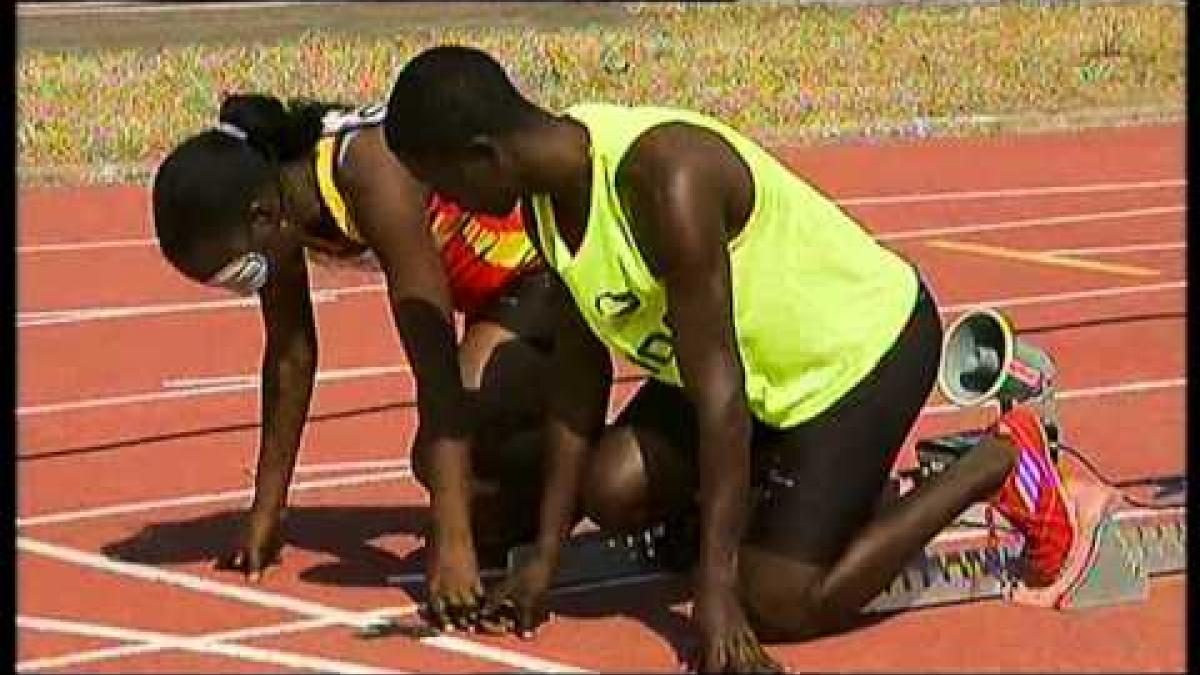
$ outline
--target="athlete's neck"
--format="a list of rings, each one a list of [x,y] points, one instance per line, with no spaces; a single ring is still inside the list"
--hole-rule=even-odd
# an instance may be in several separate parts
[[[565,196],[590,185],[591,168],[588,133],[582,125],[568,118],[547,116],[533,127],[514,132],[507,141],[516,160],[519,177],[524,193],[548,194],[554,197]]]
[[[319,221],[322,216],[318,182],[314,163],[310,158],[288,163],[281,167],[280,177],[284,211],[288,219],[296,225],[306,231],[311,230]]]
[[[592,163],[589,134],[582,124],[565,116],[555,117],[547,115],[538,125],[515,133],[511,140],[513,153],[517,160],[522,190],[526,194],[543,194],[549,196],[559,214],[559,226],[567,231],[560,232],[569,240],[580,240],[585,227],[592,180]],[[564,213],[571,217],[561,218]]]

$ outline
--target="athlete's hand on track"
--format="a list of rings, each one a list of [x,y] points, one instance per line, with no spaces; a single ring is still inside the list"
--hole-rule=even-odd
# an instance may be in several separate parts
[[[240,571],[253,582],[260,582],[268,566],[278,564],[282,547],[281,524],[281,514],[276,512],[266,514],[252,513],[241,534],[241,538],[235,549],[219,557],[214,565],[219,569]]]
[[[699,647],[688,665],[693,671],[705,673],[781,673],[785,670],[765,652],[746,620],[738,599],[731,588],[698,589],[693,608],[693,621],[699,632]]]
[[[552,564],[535,556],[509,575],[489,594],[484,606],[479,624],[488,633],[514,633],[524,639],[532,638],[537,627],[546,620],[548,615],[544,608],[544,598],[553,576]]]
[[[427,570],[429,602],[428,607],[428,619],[440,630],[458,628],[466,630],[474,628],[479,619],[479,611],[483,593],[475,553],[468,543],[431,543],[428,552]]]

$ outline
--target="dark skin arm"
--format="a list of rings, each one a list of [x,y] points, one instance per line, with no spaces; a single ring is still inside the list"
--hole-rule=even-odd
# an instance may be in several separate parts
[[[343,175],[353,219],[380,261],[387,282],[389,303],[417,385],[419,428],[413,451],[414,468],[430,493],[431,523],[428,570],[430,616],[439,627],[469,627],[476,616],[482,591],[479,580],[470,520],[472,415],[459,370],[450,292],[425,213],[428,191],[384,146],[379,128],[362,131],[351,146]]]
[[[572,530],[580,485],[590,448],[603,430],[612,380],[612,364],[606,349],[588,329],[572,302],[565,287],[558,284],[556,313],[559,318],[549,372],[555,374],[548,395],[547,421],[544,428],[546,447],[546,480],[543,491],[534,557],[504,580],[489,597],[483,612],[483,626],[491,632],[516,632],[523,637],[531,637],[534,629],[545,617],[542,601],[556,570],[562,543]]]
[[[257,582],[268,566],[276,562],[282,544],[279,529],[313,389],[317,364],[317,340],[311,300],[309,296],[307,266],[301,249],[295,248],[276,259],[267,284],[259,291],[260,305],[266,336],[261,375],[261,397],[262,421],[253,506],[239,546],[217,562],[219,568],[240,570]]]
[[[669,124],[648,131],[634,144],[618,172],[617,182],[640,249],[652,272],[666,284],[668,321],[674,333],[675,351],[683,388],[697,415],[701,549],[695,579],[696,600],[692,615],[702,641],[694,665],[701,671],[779,670],[777,665],[764,653],[744,617],[736,591],[738,554],[749,505],[752,416],[744,389],[744,373],[735,333],[728,242],[739,232],[753,208],[754,182],[741,158],[715,133],[685,124]]]

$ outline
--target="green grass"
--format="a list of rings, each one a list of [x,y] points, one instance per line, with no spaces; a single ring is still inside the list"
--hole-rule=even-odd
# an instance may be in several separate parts
[[[318,32],[262,45],[193,46],[61,54],[28,50],[18,56],[18,165],[23,169],[153,164],[185,136],[212,124],[222,92],[247,90],[352,102],[384,100],[397,69],[421,49],[442,42],[473,44],[498,56],[529,96],[553,109],[584,99],[677,105],[709,112],[765,138],[823,137],[849,128],[868,135],[918,135],[983,127],[968,121],[978,115],[1022,116],[1045,119],[1104,109],[1183,109],[1185,92],[1185,7],[1170,5],[1042,5],[1026,2],[986,7],[806,8],[780,5],[632,6],[629,25],[527,30],[518,28],[416,28],[395,33],[390,39]]]

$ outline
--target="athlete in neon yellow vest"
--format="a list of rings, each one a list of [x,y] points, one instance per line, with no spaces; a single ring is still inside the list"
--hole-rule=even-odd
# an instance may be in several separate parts
[[[542,616],[541,603],[577,504],[603,528],[627,532],[666,520],[677,533],[692,514],[698,522],[693,620],[700,638],[694,664],[703,671],[778,670],[758,639],[801,639],[840,627],[886,586],[923,545],[972,502],[990,498],[1027,536],[1028,584],[1056,583],[1069,553],[1082,549],[1036,414],[1020,406],[1002,418],[989,438],[935,480],[877,512],[893,461],[934,384],[943,336],[936,306],[912,265],[881,246],[836,205],[745,136],[712,118],[678,109],[586,104],[553,115],[524,99],[491,56],[467,47],[437,47],[418,55],[400,72],[391,95],[384,132],[388,145],[419,177],[471,209],[500,214],[521,199],[529,210],[525,225],[563,284],[563,313],[555,349],[547,439],[551,465],[542,502],[538,555],[499,586],[484,606],[482,626],[529,633]],[[605,347],[644,367],[651,376],[612,424],[604,425],[612,371]]]

